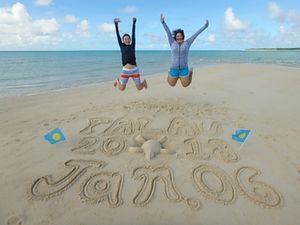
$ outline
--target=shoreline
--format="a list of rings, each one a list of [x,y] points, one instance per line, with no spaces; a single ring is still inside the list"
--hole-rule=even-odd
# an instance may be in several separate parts
[[[76,86],[71,86],[63,88],[47,90],[43,91],[41,90],[36,92],[20,95],[0,96],[0,99],[7,98],[18,98],[22,97],[40,95],[44,95],[49,93],[62,92],[66,90],[68,90],[84,88],[92,87],[100,85],[100,86],[104,85],[108,85],[114,81],[115,80],[109,80],[101,82],[92,84],[93,83]],[[233,65],[231,66],[238,65],[244,65],[263,66],[282,67],[291,69],[295,68],[296,69],[300,68],[300,67],[294,66],[283,65],[275,64],[269,63],[271,64],[263,63],[213,63],[210,64],[197,67],[193,67],[194,70],[199,70],[205,68],[218,67],[216,66]],[[159,73],[154,73],[142,76],[141,76],[143,80],[144,76],[146,78],[150,78],[158,76],[165,76],[162,74],[166,74],[166,72],[157,72]]]

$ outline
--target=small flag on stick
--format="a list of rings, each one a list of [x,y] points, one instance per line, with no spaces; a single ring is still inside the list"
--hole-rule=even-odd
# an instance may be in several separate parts
[[[240,151],[247,140],[251,132],[249,129],[245,130],[246,129],[240,129],[242,130],[238,130],[233,134],[232,135],[232,139],[234,140],[242,143],[240,147]]]
[[[45,140],[48,140],[51,144],[55,144],[61,141],[65,140],[65,137],[62,131],[58,128],[57,128],[53,130],[48,133],[44,136]]]

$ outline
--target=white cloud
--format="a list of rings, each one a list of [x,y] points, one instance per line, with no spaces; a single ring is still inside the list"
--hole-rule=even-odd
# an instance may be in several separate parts
[[[37,45],[56,43],[58,39],[59,24],[55,18],[49,19],[41,19],[35,20],[31,18],[24,5],[18,2],[10,7],[0,8],[0,48],[12,48],[25,47]]]
[[[75,16],[71,15],[65,15],[64,18],[64,22],[67,23],[76,23],[78,20]]]
[[[39,6],[47,6],[51,4],[52,2],[52,0],[35,0],[35,4]]]
[[[105,23],[107,22],[103,23],[99,25],[98,26],[98,30],[99,32],[108,33],[114,33],[115,31],[115,25],[111,23]]]
[[[74,32],[78,35],[85,37],[89,36],[89,24],[87,20],[82,20],[77,26],[76,32]]]
[[[169,47],[169,45],[167,44],[163,44],[163,48],[166,49],[170,48]]]
[[[57,22],[56,19],[53,18],[48,20],[44,19],[32,21],[32,30],[33,34],[40,35],[50,35],[57,32],[59,27]]]
[[[282,24],[279,28],[279,32],[282,33],[286,32],[285,31],[285,28]]]
[[[235,16],[232,8],[227,8],[227,10],[225,12],[225,23],[226,29],[228,29],[230,31],[244,31],[248,27],[246,23],[244,22],[243,22],[237,18]]]
[[[127,13],[134,13],[138,11],[138,8],[135,6],[126,6],[125,8],[121,10],[122,12]]]
[[[87,20],[82,20],[78,25],[77,27],[79,31],[83,31],[84,32],[88,30],[89,28],[89,24]]]
[[[299,47],[300,45],[300,29],[296,30],[289,27],[280,26],[279,28],[279,32],[273,39],[274,44],[279,47]]]
[[[266,33],[262,31],[254,30],[249,30],[246,34],[243,39],[244,42],[250,44],[252,46],[262,45],[262,46],[268,43],[269,38],[268,38]]]
[[[270,2],[268,5],[268,10],[272,19],[277,20],[282,20],[280,21],[284,20],[284,16],[280,7],[279,6],[276,2]]]
[[[300,23],[298,24],[294,23],[288,23],[284,25],[279,25],[278,29],[278,33],[273,37],[273,41],[276,46],[285,47],[299,47],[300,45]]]
[[[145,39],[151,42],[160,42],[161,41],[161,37],[158,36],[153,34],[147,33],[146,33],[143,35]]]
[[[214,34],[210,34],[208,37],[208,41],[211,43],[214,43],[216,40],[216,38]]]
[[[300,15],[294,10],[289,10],[287,14],[287,19],[292,22],[299,24],[300,24]]]
[[[268,6],[269,16],[270,14],[271,19],[279,23],[278,29],[278,33],[272,37],[272,42],[273,40],[274,45],[284,47],[298,47],[300,44],[300,15],[293,9],[291,9],[287,11],[282,10],[280,6],[275,2],[270,2]]]
[[[286,17],[287,17],[287,21],[291,23],[295,26],[299,28],[300,28],[300,15],[294,10],[289,10]]]
[[[4,8],[0,8],[0,24],[10,24],[21,23],[30,19],[30,17],[26,10],[26,9],[22,4],[18,2],[11,7]]]
[[[300,16],[296,11],[292,9],[287,11],[288,12],[283,11],[280,7],[276,2],[270,2],[268,5],[268,9],[271,19],[281,23],[285,23],[285,22],[289,23],[289,22],[297,24],[300,24]]]
[[[169,49],[170,47],[168,42],[167,39],[164,34],[160,35],[158,35],[154,32],[147,32],[142,34],[142,39],[141,37],[138,41],[138,45],[140,48],[141,49]]]

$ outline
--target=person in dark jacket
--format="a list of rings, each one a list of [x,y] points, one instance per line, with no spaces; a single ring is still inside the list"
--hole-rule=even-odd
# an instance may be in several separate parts
[[[120,19],[116,18],[115,17],[114,22],[116,30],[117,39],[121,50],[123,68],[120,77],[116,79],[115,83],[114,81],[114,87],[118,86],[121,91],[124,91],[129,78],[132,78],[135,83],[138,90],[142,90],[143,88],[147,88],[147,83],[145,79],[142,83],[140,77],[139,69],[137,66],[135,54],[135,46],[136,42],[135,35],[135,30],[136,18],[133,18],[132,35],[132,40],[129,34],[124,34],[121,39],[120,33],[119,32],[118,23],[121,22]]]

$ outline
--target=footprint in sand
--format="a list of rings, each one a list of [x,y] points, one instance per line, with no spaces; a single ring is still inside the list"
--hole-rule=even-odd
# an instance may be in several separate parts
[[[23,225],[23,223],[22,219],[16,216],[14,216],[8,219],[6,224],[9,225]]]

